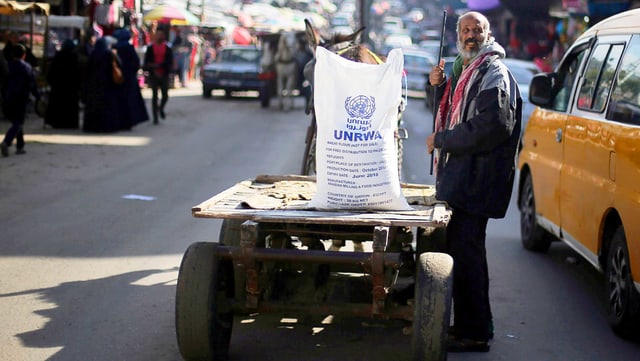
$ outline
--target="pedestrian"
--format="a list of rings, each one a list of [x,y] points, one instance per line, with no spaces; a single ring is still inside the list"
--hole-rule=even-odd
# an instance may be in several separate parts
[[[4,55],[2,51],[0,51],[0,109],[3,109],[4,90],[4,86],[6,82],[8,75],[8,65],[7,60]]]
[[[297,89],[299,89],[305,100],[305,110],[309,108],[309,104],[311,95],[311,86],[309,82],[305,80],[304,73],[304,68],[307,63],[313,59],[313,54],[306,40],[299,39],[296,43],[296,48],[294,53],[294,57],[297,65],[296,84]]]
[[[117,56],[111,49],[106,37],[101,37],[96,42],[94,48],[89,57],[87,68],[87,76],[83,90],[84,107],[83,128],[84,132],[114,132],[120,130],[119,119],[118,95],[121,85],[114,82],[113,77],[113,62],[114,58],[119,62]]]
[[[488,218],[504,218],[510,200],[515,170],[515,159],[520,136],[522,101],[517,83],[501,60],[506,55],[503,47],[496,42],[491,33],[489,22],[485,16],[477,12],[469,12],[460,16],[457,23],[457,48],[459,53],[454,62],[452,79],[446,79],[444,73],[444,61],[433,67],[429,75],[429,83],[436,88],[436,93],[440,101],[435,121],[435,133],[428,136],[426,140],[428,152],[434,154],[436,174],[436,199],[447,202],[452,210],[452,216],[446,229],[447,251],[454,259],[453,282],[453,302],[454,324],[450,327],[448,348],[449,352],[489,351],[489,341],[493,336],[493,324],[489,296],[489,278],[485,242]]]
[[[5,116],[12,124],[5,134],[4,139],[0,145],[0,151],[3,157],[9,156],[9,149],[12,145],[14,138],[16,141],[16,154],[23,154],[27,152],[24,149],[25,145],[23,129],[29,97],[32,94],[36,99],[39,97],[37,86],[33,69],[30,64],[25,61],[26,55],[26,48],[21,44],[18,43],[13,45],[12,59],[8,63],[8,69],[7,80],[5,84],[4,93]]]
[[[32,69],[35,69],[38,65],[38,61],[31,49],[27,45],[27,39],[24,37],[20,37],[20,33],[13,31],[9,33],[4,49],[3,47],[3,54],[6,60],[9,61],[13,55],[13,46],[17,44],[22,44],[25,49],[25,61],[31,65]]]
[[[148,46],[144,58],[144,63],[143,68],[148,74],[148,82],[152,90],[152,102],[153,124],[158,124],[158,116],[163,119],[165,118],[165,107],[169,98],[168,94],[169,78],[173,71],[173,66],[174,62],[172,49],[168,45],[166,41],[166,36],[163,30],[157,30],[152,44]],[[162,92],[160,103],[158,103],[158,91]]]
[[[117,54],[121,61],[124,78],[124,82],[119,89],[118,100],[120,115],[119,123],[121,130],[130,130],[139,123],[149,120],[149,116],[147,111],[138,80],[138,71],[141,67],[140,59],[134,47],[130,42],[131,34],[127,29],[121,29],[115,32],[117,40],[115,47]]]
[[[71,129],[79,129],[79,102],[80,96],[81,74],[79,71],[79,59],[75,44],[72,39],[65,39],[62,44],[61,49],[57,52],[52,61],[47,75],[47,79],[50,89],[48,104],[45,115],[45,123],[54,128]]]
[[[180,83],[183,88],[187,87],[188,74],[189,62],[189,57],[191,53],[191,45],[186,38],[184,38],[179,30],[177,30],[177,34],[174,40],[171,48],[174,52],[176,68],[177,75]]]

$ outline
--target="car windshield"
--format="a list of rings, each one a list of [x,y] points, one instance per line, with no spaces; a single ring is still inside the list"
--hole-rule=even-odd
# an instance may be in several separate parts
[[[256,49],[226,49],[222,51],[220,59],[221,62],[254,62],[258,61],[260,56],[260,52]]]

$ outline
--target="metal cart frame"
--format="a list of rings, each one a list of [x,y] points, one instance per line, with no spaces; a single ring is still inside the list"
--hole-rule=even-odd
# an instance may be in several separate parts
[[[355,210],[321,211],[308,208],[308,203],[315,193],[315,178],[307,176],[281,176],[259,175],[254,179],[241,182],[192,208],[193,217],[223,219],[219,242],[196,242],[186,250],[180,268],[176,293],[176,328],[179,348],[184,360],[225,360],[228,356],[234,314],[294,311],[304,314],[328,314],[412,321],[411,343],[413,360],[445,360],[447,335],[451,309],[452,259],[437,248],[452,212],[445,204],[435,201],[433,185],[402,184],[402,190],[413,211],[359,211]],[[359,275],[359,284],[367,290],[364,299],[345,299],[336,286],[344,281],[344,273]]]

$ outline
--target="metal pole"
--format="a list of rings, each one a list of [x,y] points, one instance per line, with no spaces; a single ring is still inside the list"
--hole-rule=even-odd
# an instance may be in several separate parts
[[[368,31],[369,16],[370,0],[359,0],[359,8],[360,26],[365,27],[365,31],[362,32],[360,36],[360,43],[367,44],[369,40]]]
[[[438,67],[442,58],[443,51],[445,30],[446,24],[446,18],[447,14],[446,10],[443,10],[443,16],[441,33],[440,38],[439,51],[438,56],[437,63]],[[436,129],[436,121],[438,108],[436,92],[434,89],[433,95],[432,110],[433,117],[432,134]],[[434,151],[431,155],[430,170],[430,175],[433,175]]]

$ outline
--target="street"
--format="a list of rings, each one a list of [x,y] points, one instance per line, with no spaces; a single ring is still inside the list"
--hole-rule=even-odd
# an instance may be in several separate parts
[[[174,329],[174,302],[177,273],[183,253],[193,241],[217,241],[221,220],[192,218],[190,208],[241,180],[260,174],[296,174],[300,172],[305,133],[310,119],[303,111],[303,99],[297,99],[294,111],[280,112],[274,99],[270,109],[263,109],[257,100],[249,98],[226,99],[215,93],[212,99],[202,99],[199,84],[193,83],[189,89],[171,89],[166,119],[156,126],[146,122],[127,132],[101,135],[42,128],[42,120],[32,115],[27,122],[27,154],[0,158],[0,324],[0,360],[53,361],[89,360],[180,361]],[[639,358],[640,346],[617,338],[607,326],[602,276],[567,246],[556,242],[546,255],[527,252],[520,246],[519,219],[514,195],[506,219],[490,221],[487,237],[495,334],[490,353],[450,354],[448,360],[528,360],[625,361]],[[231,360],[294,360],[298,361],[357,360],[409,360],[411,338],[402,334],[402,324],[364,319],[321,319],[269,314],[235,319],[230,351]],[[410,98],[404,119],[410,135],[404,146],[403,182],[433,184],[424,140],[432,128],[432,116],[422,99]],[[0,128],[4,132],[8,124],[2,121]],[[147,88],[142,93],[149,100]]]

